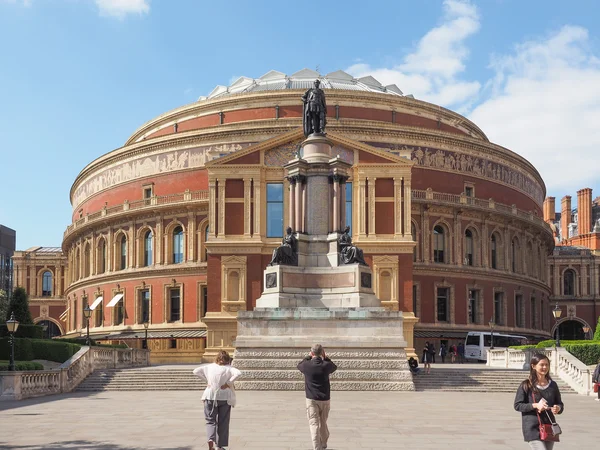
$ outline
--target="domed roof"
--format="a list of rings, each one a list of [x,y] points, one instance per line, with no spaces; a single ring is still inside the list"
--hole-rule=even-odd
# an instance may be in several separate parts
[[[405,96],[395,84],[385,86],[371,76],[367,76],[356,79],[351,75],[341,70],[324,75],[312,70],[305,68],[291,75],[273,70],[256,79],[245,77],[241,77],[229,86],[216,86],[208,96],[201,96],[197,101],[216,98],[234,94],[253,92],[292,89],[309,89],[317,78],[321,81],[321,88],[328,89],[353,90],[382,93],[399,96]]]

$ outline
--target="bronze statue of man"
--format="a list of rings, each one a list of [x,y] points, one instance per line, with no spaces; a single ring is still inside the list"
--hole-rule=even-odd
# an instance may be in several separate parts
[[[308,89],[302,97],[303,105],[303,124],[304,134],[307,138],[311,134],[325,134],[326,117],[327,111],[326,106],[325,95],[322,89],[320,89],[320,82],[317,78],[314,83],[314,87]]]

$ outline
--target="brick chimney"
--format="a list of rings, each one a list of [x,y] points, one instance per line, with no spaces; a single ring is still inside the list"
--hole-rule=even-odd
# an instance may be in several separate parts
[[[577,202],[578,214],[578,234],[580,235],[587,234],[591,232],[592,219],[592,189],[588,188],[584,188],[577,192],[578,198]]]
[[[568,225],[572,222],[571,211],[571,196],[566,195],[561,200],[561,236],[562,240],[566,240],[569,236],[568,229]]]
[[[552,223],[554,222],[556,218],[555,207],[555,197],[547,197],[544,201],[543,207],[544,221],[548,223]]]

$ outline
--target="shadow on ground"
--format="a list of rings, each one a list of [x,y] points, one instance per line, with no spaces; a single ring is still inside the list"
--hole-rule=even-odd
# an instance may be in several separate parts
[[[71,398],[76,398],[91,397],[97,400],[101,400],[104,398],[96,396],[104,392],[72,392],[70,393],[63,393],[37,397],[21,400],[13,400],[0,402],[0,412],[23,407],[58,401]],[[7,447],[0,447],[1,450]]]
[[[37,445],[10,445],[0,442],[0,450],[13,450],[17,449],[30,450],[42,450],[65,449],[76,449],[99,450],[135,450],[146,449],[151,450],[151,447],[135,447],[123,446],[111,443],[88,441],[64,441],[47,444]],[[193,448],[186,446],[184,447],[169,447],[170,450],[190,450]],[[157,449],[162,447],[153,447]]]

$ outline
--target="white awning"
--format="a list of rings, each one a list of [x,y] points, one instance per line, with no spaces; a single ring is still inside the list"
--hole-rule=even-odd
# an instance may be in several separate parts
[[[94,301],[90,307],[91,310],[93,310],[103,301],[103,297],[101,296],[99,297],[97,297],[95,301]]]
[[[70,309],[70,307],[69,307],[60,315],[59,319],[64,322],[65,321],[66,321],[67,316]]]
[[[108,304],[107,307],[113,307],[123,298],[123,294],[121,293],[117,294],[116,294]]]

